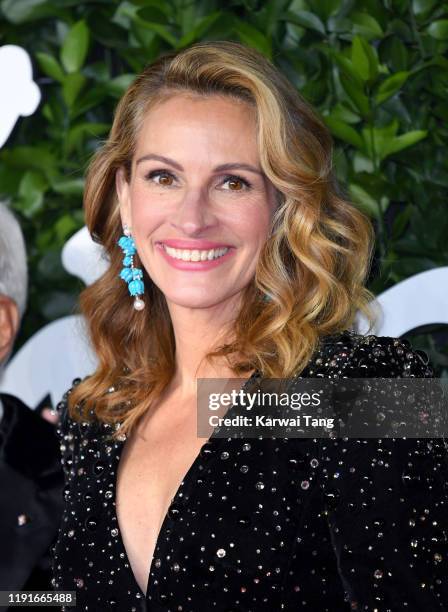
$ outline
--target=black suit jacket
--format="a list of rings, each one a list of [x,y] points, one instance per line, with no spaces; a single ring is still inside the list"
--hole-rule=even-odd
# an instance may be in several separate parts
[[[4,411],[0,426],[0,590],[51,590],[51,547],[57,533],[62,513],[62,502],[63,474],[60,463],[60,449],[55,426],[42,418],[17,398],[7,394],[1,394]]]
[[[76,588],[77,610],[138,612],[272,612],[306,610],[314,612],[370,611],[387,612],[440,612],[448,610],[448,532],[447,452],[443,438],[336,439],[296,438],[210,438],[203,446],[179,488],[162,523],[151,565],[147,591],[143,594],[133,575],[118,525],[115,506],[116,474],[124,442],[109,443],[106,438],[112,427],[95,421],[78,423],[67,416],[67,393],[62,406],[61,438],[66,479],[66,503],[54,561],[56,588],[65,589]],[[326,338],[301,377],[378,378],[433,377],[426,354],[413,350],[406,340],[374,336],[364,337],[348,332]]]

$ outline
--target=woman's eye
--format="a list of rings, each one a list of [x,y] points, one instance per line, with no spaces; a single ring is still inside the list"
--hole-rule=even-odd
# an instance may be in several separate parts
[[[224,179],[223,184],[228,183],[228,190],[235,191],[241,191],[246,188],[250,188],[250,183],[241,177],[235,176],[229,176]]]
[[[170,186],[174,183],[174,178],[172,174],[168,172],[152,171],[145,177],[149,180],[154,181],[157,185],[166,186]]]
[[[146,176],[147,180],[164,187],[169,187],[174,185],[175,177],[170,171],[155,170],[150,172]],[[251,184],[245,179],[239,176],[230,175],[224,178],[220,185],[227,185],[223,190],[238,192],[251,188]]]

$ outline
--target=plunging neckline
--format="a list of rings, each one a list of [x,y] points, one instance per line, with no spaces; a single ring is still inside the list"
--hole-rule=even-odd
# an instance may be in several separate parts
[[[156,556],[156,551],[159,550],[169,518],[169,510],[176,502],[181,494],[186,490],[187,486],[190,482],[195,482],[194,476],[199,468],[199,465],[210,460],[218,454],[215,452],[203,457],[202,451],[205,446],[211,448],[222,443],[229,438],[221,438],[215,436],[216,426],[209,438],[205,439],[204,443],[200,448],[192,463],[183,477],[180,484],[171,500],[163,519],[155,541],[154,550],[150,564],[145,594],[142,590],[136,579],[121,533],[121,529],[116,508],[118,476],[119,467],[126,440],[120,441],[116,440],[116,451],[114,455],[113,496],[113,509],[112,520],[118,529],[118,533],[117,538],[119,547],[124,555],[124,560],[129,567],[129,571],[136,586],[141,595],[146,599],[150,588],[150,581]],[[240,390],[245,390],[248,385],[259,376],[259,371],[255,370],[250,377],[246,379]],[[234,403],[226,413],[227,417],[236,407]]]

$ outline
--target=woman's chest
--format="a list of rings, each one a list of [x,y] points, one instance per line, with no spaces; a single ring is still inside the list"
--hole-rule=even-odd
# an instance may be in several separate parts
[[[171,503],[206,439],[196,437],[196,423],[192,421],[183,423],[181,427],[165,427],[156,432],[147,429],[145,437],[135,435],[129,438],[123,448],[117,470],[116,496],[116,513],[122,540],[135,578],[143,593],[147,591],[148,576],[160,529]]]
[[[297,545],[304,517],[317,493],[318,445],[317,440],[269,439],[225,439],[213,438],[201,448],[173,497],[174,481],[158,490],[159,502],[151,510],[151,494],[133,493],[139,507],[136,519],[152,516],[157,529],[143,526],[142,532],[134,534],[135,542],[139,536],[145,541],[141,549],[154,550],[147,599],[166,604],[173,600],[185,603],[185,609],[194,609],[205,601],[239,602],[240,609],[245,610],[244,601],[275,601]],[[132,573],[130,556],[124,545],[126,533],[117,522],[117,471],[123,450],[122,443],[107,444],[99,439],[89,444],[88,451],[74,457],[74,476],[70,484],[66,530],[77,529],[77,546],[82,546],[86,552],[85,563],[97,563],[98,550],[103,549],[107,554],[102,569],[107,575],[111,570],[122,579],[108,586],[109,592],[120,588],[120,584],[133,584],[137,592],[138,576]],[[148,464],[141,472],[142,484],[157,472]],[[145,583],[149,567],[148,560],[140,582]],[[159,469],[167,463],[158,457]],[[127,509],[132,517],[132,503]],[[184,456],[184,470],[188,462]]]

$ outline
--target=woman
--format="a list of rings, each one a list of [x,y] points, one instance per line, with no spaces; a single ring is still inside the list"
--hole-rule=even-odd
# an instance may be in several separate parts
[[[447,505],[441,471],[446,456],[440,440],[410,440],[285,438],[239,439],[196,436],[196,384],[197,378],[246,379],[245,385],[267,378],[320,377],[432,377],[426,357],[399,339],[360,336],[350,330],[357,309],[369,313],[370,294],[364,287],[372,252],[372,229],[365,217],[343,198],[332,172],[330,134],[311,108],[280,73],[257,52],[232,42],[207,42],[161,58],[142,73],[119,102],[110,136],[89,167],[85,196],[86,221],[92,235],[105,247],[112,265],[102,278],[82,293],[81,304],[99,360],[97,372],[83,381],[76,380],[61,404],[61,445],[66,478],[66,506],[54,557],[55,589],[76,590],[78,610],[208,610],[441,610],[448,606],[443,534]],[[406,488],[401,474],[417,458],[421,489]]]

